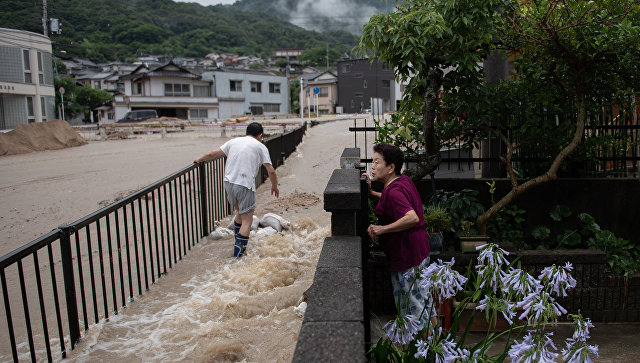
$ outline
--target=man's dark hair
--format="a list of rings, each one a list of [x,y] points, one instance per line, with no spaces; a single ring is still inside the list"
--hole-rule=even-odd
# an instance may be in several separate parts
[[[394,164],[395,172],[396,175],[400,175],[401,171],[404,161],[404,156],[402,150],[396,146],[389,144],[384,143],[380,143],[373,147],[374,152],[381,154],[386,164]]]
[[[261,124],[256,122],[255,122],[248,124],[246,131],[246,135],[250,135],[251,136],[256,137],[263,133],[263,128]]]

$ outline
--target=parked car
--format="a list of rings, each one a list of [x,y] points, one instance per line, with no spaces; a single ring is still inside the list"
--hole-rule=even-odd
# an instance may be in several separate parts
[[[133,110],[135,111],[130,111],[125,114],[124,118],[117,121],[117,123],[128,123],[139,122],[144,121],[151,118],[157,118],[158,116],[156,110]]]

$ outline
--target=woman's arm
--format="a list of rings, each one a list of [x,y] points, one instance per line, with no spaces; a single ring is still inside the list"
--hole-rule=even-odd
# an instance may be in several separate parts
[[[382,226],[378,225],[370,225],[368,229],[368,233],[372,240],[375,240],[375,237],[386,233],[390,233],[403,231],[411,228],[419,222],[419,218],[414,210],[409,210],[404,216],[392,223],[387,225]]]

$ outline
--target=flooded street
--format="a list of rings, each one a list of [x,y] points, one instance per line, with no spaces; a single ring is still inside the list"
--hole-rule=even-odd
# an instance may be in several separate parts
[[[353,120],[328,122],[309,129],[298,149],[278,168],[280,199],[270,195],[270,183],[266,182],[257,191],[257,217],[269,212],[279,214],[291,222],[292,229],[271,236],[250,239],[247,253],[240,261],[232,258],[233,238],[214,240],[205,238],[163,277],[150,287],[149,291],[128,304],[119,314],[90,328],[74,351],[68,353],[68,360],[81,362],[122,360],[127,362],[146,361],[163,362],[184,361],[207,362],[213,361],[288,362],[292,358],[304,312],[300,307],[304,293],[311,285],[324,238],[330,234],[330,214],[323,210],[322,194],[333,170],[339,167],[339,159],[344,147],[353,147],[354,135],[347,129],[353,125]],[[220,223],[226,226],[228,218]]]

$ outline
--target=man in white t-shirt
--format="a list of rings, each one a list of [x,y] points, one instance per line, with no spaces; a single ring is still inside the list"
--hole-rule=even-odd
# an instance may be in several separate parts
[[[234,250],[234,257],[241,257],[245,252],[249,237],[254,211],[256,207],[255,198],[255,177],[261,165],[265,165],[271,184],[271,193],[279,198],[279,192],[276,173],[272,165],[268,150],[262,142],[263,134],[263,126],[255,122],[247,125],[246,136],[232,139],[228,141],[219,148],[213,150],[194,160],[197,163],[211,160],[223,155],[227,156],[224,178],[224,185],[230,205],[234,208],[236,214],[234,220],[235,239]]]

